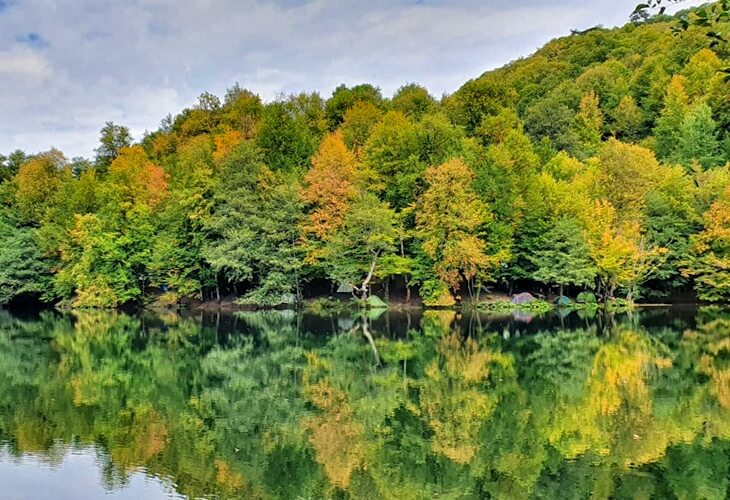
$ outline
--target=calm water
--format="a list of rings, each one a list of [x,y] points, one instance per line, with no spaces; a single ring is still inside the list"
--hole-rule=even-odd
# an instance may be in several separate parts
[[[27,313],[18,317],[0,310],[0,499],[205,498],[727,498],[730,491],[730,313],[717,309],[678,309],[674,308],[608,317],[596,314],[488,316],[442,312],[325,316],[279,312],[217,316]]]

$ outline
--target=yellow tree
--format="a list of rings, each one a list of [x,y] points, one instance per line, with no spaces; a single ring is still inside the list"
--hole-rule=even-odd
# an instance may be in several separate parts
[[[310,214],[303,229],[306,236],[310,236],[322,240],[327,240],[334,230],[338,229],[342,224],[349,207],[358,190],[359,177],[356,158],[352,152],[348,149],[339,133],[333,133],[326,137],[322,142],[317,152],[312,159],[312,166],[304,178],[304,186],[301,192],[302,200],[311,207]]]
[[[53,200],[56,191],[60,188],[62,180],[62,169],[66,162],[65,158],[60,151],[53,149],[47,152],[37,155],[20,167],[15,179],[17,188],[15,193],[17,206],[22,214],[27,218],[33,220],[38,220]]]
[[[600,174],[599,182],[600,188],[615,209],[617,217],[622,220],[633,220],[638,221],[644,208],[646,195],[658,182],[661,173],[660,166],[653,153],[649,150],[640,146],[624,143],[611,138],[603,147],[598,158]]]
[[[711,301],[721,301],[730,297],[730,186],[728,186],[722,196],[712,204],[709,210],[703,215],[704,229],[699,233],[691,237],[689,254],[683,274],[694,279],[699,298]]]
[[[478,236],[479,230],[490,217],[487,207],[479,199],[472,186],[474,174],[461,159],[452,159],[438,166],[429,168],[426,173],[426,180],[428,187],[421,199],[420,208],[416,215],[417,233],[421,240],[423,250],[433,264],[433,272],[440,281],[454,291],[458,291],[463,279],[469,284],[470,292],[474,292],[478,282],[491,265],[497,263],[485,253],[485,243]]]
[[[631,220],[622,221],[618,219],[615,208],[608,201],[596,201],[583,215],[586,239],[591,257],[595,265],[606,299],[611,298],[617,289],[622,288],[627,290],[627,299],[632,300],[639,286],[652,276],[659,266],[662,256],[666,254],[666,249],[650,245],[642,232],[638,222]]]
[[[165,173],[162,168],[156,165],[149,160],[144,150],[140,145],[121,149],[119,155],[112,163],[109,170],[110,190],[110,195],[117,198],[122,203],[130,207],[137,203],[152,208],[157,207],[166,196],[168,184]]]

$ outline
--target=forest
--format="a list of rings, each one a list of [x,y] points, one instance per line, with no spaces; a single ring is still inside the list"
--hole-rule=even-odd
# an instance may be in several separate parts
[[[560,296],[589,291],[602,298],[653,301],[679,296],[710,302],[730,299],[730,53],[730,45],[716,33],[730,28],[730,22],[692,23],[677,32],[685,17],[638,16],[620,29],[598,27],[551,41],[530,56],[470,80],[452,94],[438,98],[416,83],[406,83],[390,98],[372,84],[337,87],[328,99],[316,93],[285,94],[268,103],[236,82],[222,97],[203,92],[195,106],[162,120],[158,129],[134,139],[126,126],[109,122],[102,128],[94,159],[69,158],[56,149],[35,153],[19,151],[0,157],[0,305],[27,298],[77,307],[116,307],[157,298],[170,304],[234,297],[240,305],[272,307],[343,289],[360,299],[392,293],[426,306],[450,307],[460,302],[478,302],[491,293],[544,290]],[[690,15],[702,20],[702,9]]]

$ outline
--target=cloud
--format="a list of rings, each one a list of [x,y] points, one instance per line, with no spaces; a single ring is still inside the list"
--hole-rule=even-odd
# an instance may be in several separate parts
[[[19,43],[24,44],[30,47],[35,48],[45,48],[49,46],[49,42],[37,33],[33,32],[29,32],[29,33],[17,35],[15,36],[15,40]]]
[[[130,126],[138,139],[145,130],[156,130],[161,118],[195,103],[197,95],[206,90],[220,95],[237,80],[269,101],[281,93],[318,90],[326,98],[339,83],[353,84],[367,81],[379,86],[387,96],[405,82],[420,82],[436,95],[456,90],[465,80],[532,52],[551,38],[600,23],[608,26],[625,23],[637,0],[557,0],[549,3],[541,0],[372,0],[366,3],[353,0],[72,0],[40,0],[17,2],[0,1],[0,33],[16,33],[18,37],[0,37],[0,153],[19,147],[34,152],[55,145],[71,156],[92,154],[101,126],[110,120]]]
[[[0,74],[5,78],[22,80],[23,82],[44,80],[52,74],[51,66],[44,56],[25,48],[15,48],[10,50],[0,51]]]

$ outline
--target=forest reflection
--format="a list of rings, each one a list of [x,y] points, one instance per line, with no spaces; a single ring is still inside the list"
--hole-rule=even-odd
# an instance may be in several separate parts
[[[730,313],[717,308],[687,309],[647,309],[628,315],[582,314],[504,317],[448,311],[388,312],[326,316],[283,311],[203,315],[151,314],[135,316],[108,312],[43,313],[17,316],[0,311],[0,461],[31,456],[49,464],[60,463],[71,448],[92,447],[103,457],[99,481],[109,492],[126,488],[131,475],[140,472],[169,481],[180,494],[191,497],[252,498],[431,498],[435,496],[513,498],[725,498],[730,490]]]

